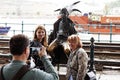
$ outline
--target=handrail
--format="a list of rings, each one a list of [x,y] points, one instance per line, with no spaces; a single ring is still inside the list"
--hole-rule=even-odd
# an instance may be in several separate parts
[[[41,25],[46,26],[44,27],[48,30],[47,31],[48,36],[53,29],[53,24],[42,24],[30,23],[26,23],[22,21],[23,22],[17,22],[19,23],[15,22],[17,23],[5,22],[0,22],[0,27],[2,25],[7,26],[11,26],[12,27],[9,32],[8,34],[12,35],[11,36],[19,33],[26,34],[32,34],[28,36],[31,38],[33,37],[34,29],[38,26],[36,25]],[[79,24],[80,26],[83,25],[81,26],[85,26],[89,27],[85,30],[89,30],[87,32],[83,32],[79,33],[82,35],[86,35],[82,37],[84,37],[88,35],[89,37],[88,39],[81,38],[82,41],[89,41],[91,37],[94,35],[95,39],[95,41],[100,42],[111,42],[109,43],[115,42],[119,43],[120,42],[120,38],[119,40],[115,40],[114,38],[117,38],[113,36],[116,35],[120,35],[120,31],[119,33],[109,32],[101,32],[103,33],[97,32],[90,32],[89,29],[91,25],[93,27],[99,24]],[[103,39],[102,36],[104,35],[108,35],[107,38]],[[108,24],[110,25],[98,25],[101,26],[114,26],[114,24],[112,25]],[[115,25],[119,28],[120,26],[120,25]],[[118,39],[120,36],[117,37]],[[108,30],[111,31],[111,30],[112,29]],[[1,37],[4,38],[4,36]],[[90,34],[91,36],[89,36]]]

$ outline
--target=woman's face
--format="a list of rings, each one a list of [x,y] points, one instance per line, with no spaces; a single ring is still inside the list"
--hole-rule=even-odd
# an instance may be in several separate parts
[[[38,29],[36,33],[37,37],[37,39],[42,40],[45,36],[45,31],[41,29]]]
[[[75,51],[73,50],[77,49],[78,45],[78,42],[76,41],[71,41],[70,40],[69,45],[72,51]]]

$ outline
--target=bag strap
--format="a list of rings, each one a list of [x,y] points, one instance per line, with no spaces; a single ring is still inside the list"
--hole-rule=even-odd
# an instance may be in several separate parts
[[[4,76],[3,75],[3,69],[5,65],[3,65],[0,70],[0,80],[5,80]]]
[[[31,68],[27,65],[23,65],[15,75],[12,79],[13,80],[20,80],[28,71],[32,69],[33,68]]]
[[[27,65],[23,65],[15,75],[12,79],[13,80],[20,80],[25,74],[26,73],[33,68],[29,68],[29,66]],[[5,79],[3,75],[3,69],[5,65],[1,67],[0,72],[0,80],[5,80]]]

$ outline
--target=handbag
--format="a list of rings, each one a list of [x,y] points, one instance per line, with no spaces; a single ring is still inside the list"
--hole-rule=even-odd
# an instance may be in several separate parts
[[[88,71],[85,76],[84,80],[97,80],[96,77],[96,75],[94,71]]]

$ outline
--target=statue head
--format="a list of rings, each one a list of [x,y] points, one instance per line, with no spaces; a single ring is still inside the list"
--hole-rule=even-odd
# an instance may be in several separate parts
[[[61,18],[65,18],[69,16],[69,14],[66,8],[62,8],[59,14],[61,15]]]

